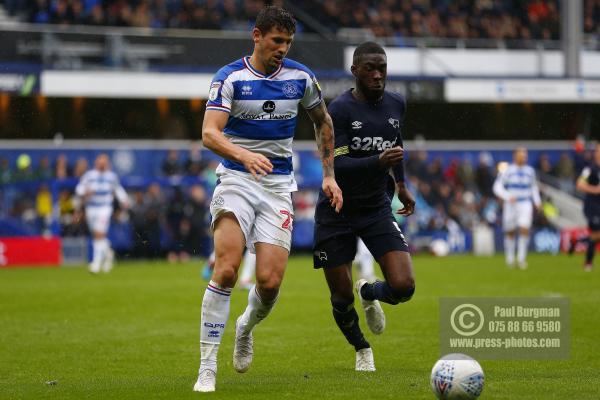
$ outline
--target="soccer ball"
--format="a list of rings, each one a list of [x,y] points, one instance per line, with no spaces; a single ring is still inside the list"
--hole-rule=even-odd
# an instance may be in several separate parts
[[[437,361],[433,367],[431,374],[431,386],[434,393],[439,400],[470,400],[478,398],[483,390],[484,382],[484,374],[482,369],[478,362],[472,358],[463,354],[457,353],[446,355]]]
[[[433,254],[434,255],[438,257],[443,257],[447,256],[450,252],[450,248],[447,242],[443,239],[434,239],[430,244],[430,249]]]

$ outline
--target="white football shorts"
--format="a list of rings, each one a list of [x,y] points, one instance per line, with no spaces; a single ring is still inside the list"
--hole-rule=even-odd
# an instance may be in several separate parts
[[[88,229],[92,232],[106,234],[108,231],[113,210],[112,207],[98,206],[89,206],[85,208],[85,212]]]
[[[259,242],[268,243],[282,247],[290,252],[293,223],[293,208],[290,192],[277,193],[266,190],[257,182],[247,179],[240,178],[234,179],[229,178],[224,182],[219,183],[214,191],[210,207],[212,219],[211,227],[214,231],[215,223],[220,216],[228,212],[233,213],[236,217],[246,240],[246,246],[251,252],[255,253],[254,243]]]
[[[503,227],[504,231],[513,231],[518,228],[530,228],[532,224],[533,214],[533,205],[531,201],[518,201],[514,203],[505,202],[503,210]]]

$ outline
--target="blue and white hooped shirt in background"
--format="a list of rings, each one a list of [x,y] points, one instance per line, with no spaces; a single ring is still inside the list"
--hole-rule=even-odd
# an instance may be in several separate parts
[[[273,172],[259,181],[267,189],[278,192],[289,192],[297,190],[292,164],[292,146],[299,104],[309,110],[321,104],[322,100],[321,90],[313,73],[306,66],[289,59],[284,59],[279,68],[268,76],[259,72],[251,66],[247,56],[220,69],[214,77],[211,85],[206,109],[221,111],[229,113],[229,118],[223,132],[231,142],[250,151],[261,154],[269,158],[273,165]],[[217,169],[217,174],[223,183],[230,177],[240,176],[249,179],[254,179],[241,163],[224,159]]]
[[[83,198],[87,193],[91,193],[91,195],[84,204],[86,208],[97,208],[102,207],[112,209],[115,195],[121,204],[128,203],[127,193],[121,185],[117,175],[112,171],[100,171],[93,169],[86,172],[81,178],[75,190],[76,195]]]
[[[513,163],[508,166],[505,171],[499,174],[494,183],[493,190],[496,195],[505,201],[512,197],[518,202],[524,201],[528,201],[539,207],[542,203],[537,184],[535,171],[532,167],[527,165],[521,166]]]

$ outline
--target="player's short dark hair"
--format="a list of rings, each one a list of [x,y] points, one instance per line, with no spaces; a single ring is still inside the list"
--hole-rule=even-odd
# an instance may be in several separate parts
[[[275,6],[268,6],[260,11],[256,19],[255,26],[257,28],[264,34],[270,31],[274,27],[282,31],[286,31],[290,34],[294,34],[296,30],[296,21],[293,15],[288,11],[282,8]]]
[[[386,53],[382,46],[374,42],[369,41],[363,43],[356,47],[353,54],[353,63],[356,63],[361,56],[368,54],[381,54],[386,55]]]

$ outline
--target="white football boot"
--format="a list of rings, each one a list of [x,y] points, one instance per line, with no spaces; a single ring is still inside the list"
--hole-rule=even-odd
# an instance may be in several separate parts
[[[246,372],[249,368],[252,362],[253,356],[253,339],[252,332],[245,334],[239,326],[240,315],[236,321],[235,336],[235,341],[233,355],[233,365],[235,370],[240,373]]]
[[[365,312],[365,316],[367,324],[372,333],[376,334],[380,334],[384,331],[385,327],[385,315],[381,306],[378,300],[369,301],[363,299],[361,293],[361,289],[364,284],[368,283],[366,279],[360,279],[356,281],[355,287],[358,297]]]
[[[376,371],[374,360],[373,353],[371,348],[364,348],[356,352],[356,358],[355,371]]]
[[[216,371],[209,369],[203,369],[199,374],[197,381],[194,386],[193,390],[196,392],[214,392],[216,383]]]

